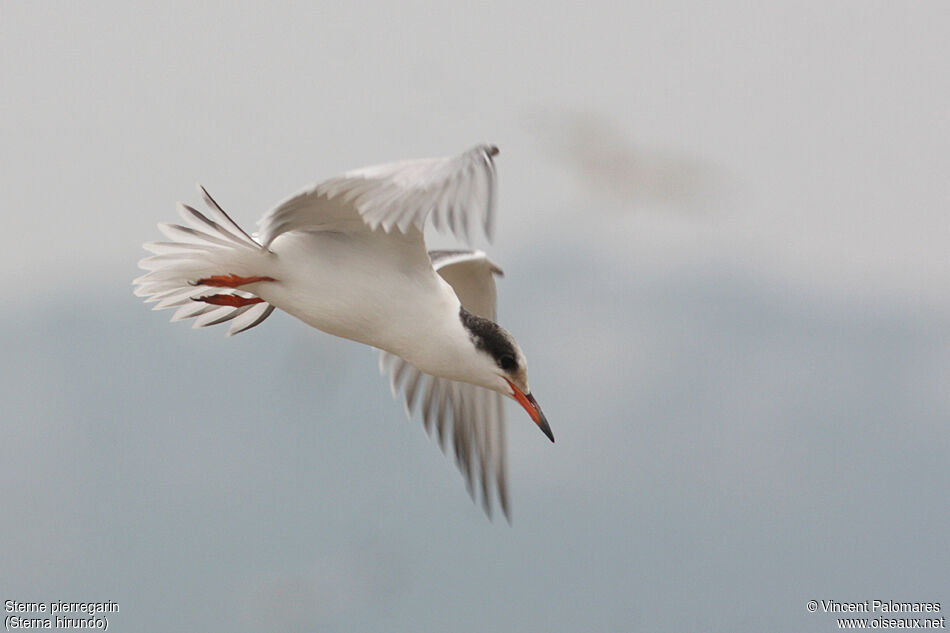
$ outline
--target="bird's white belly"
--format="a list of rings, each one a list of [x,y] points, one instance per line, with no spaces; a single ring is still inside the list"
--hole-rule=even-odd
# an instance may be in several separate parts
[[[255,291],[261,298],[319,330],[405,356],[408,349],[436,333],[453,300],[457,303],[453,293],[446,297],[446,286],[432,269],[428,259],[420,260],[414,249],[407,254],[398,244],[370,237],[362,239],[339,233],[289,233],[279,237],[270,247],[275,254],[269,275],[277,281],[261,283]]]

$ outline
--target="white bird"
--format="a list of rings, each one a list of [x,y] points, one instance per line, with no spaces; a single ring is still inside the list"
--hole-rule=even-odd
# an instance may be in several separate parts
[[[208,208],[205,214],[179,202],[178,210],[187,225],[158,224],[170,241],[145,243],[144,248],[154,254],[138,264],[149,272],[134,280],[135,294],[156,303],[153,309],[178,308],[171,321],[195,318],[194,328],[232,321],[228,335],[256,327],[278,307],[318,330],[380,348],[380,371],[390,370],[393,396],[401,389],[409,417],[419,403],[427,433],[435,426],[444,452],[450,432],[456,460],[474,499],[479,488],[486,513],[491,514],[493,493],[510,521],[507,487],[503,395],[516,400],[553,443],[553,432],[529,388],[526,359],[514,338],[496,323],[496,293],[494,275],[502,272],[479,250],[427,251],[422,231],[429,216],[436,230],[449,229],[457,238],[470,243],[471,226],[478,218],[487,239],[492,237],[494,217],[494,146],[481,145],[455,157],[402,161],[354,170],[294,194],[264,215],[253,238],[240,228],[199,184],[199,190]]]

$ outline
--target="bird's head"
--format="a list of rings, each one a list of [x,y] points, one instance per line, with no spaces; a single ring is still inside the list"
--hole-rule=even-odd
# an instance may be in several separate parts
[[[523,353],[512,335],[503,328],[492,321],[473,314],[462,308],[460,317],[477,352],[479,369],[482,379],[479,384],[511,398],[520,404],[546,436],[553,442],[553,434],[544,414],[531,392],[528,381],[527,362]]]

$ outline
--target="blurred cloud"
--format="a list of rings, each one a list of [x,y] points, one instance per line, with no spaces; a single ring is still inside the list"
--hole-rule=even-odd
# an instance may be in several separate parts
[[[616,269],[609,260],[537,246],[530,264],[505,280],[506,311],[532,361],[532,383],[559,437],[553,446],[512,406],[508,430],[515,526],[492,525],[469,500],[453,466],[390,396],[371,351],[344,342],[318,343],[301,358],[302,337],[329,338],[285,317],[234,338],[165,322],[121,288],[104,295],[84,292],[0,315],[2,400],[13,417],[4,430],[13,456],[0,464],[0,502],[9,514],[38,522],[37,530],[11,520],[0,527],[2,566],[19,591],[52,592],[48,574],[58,573],[59,587],[107,595],[128,609],[127,630],[148,630],[176,604],[176,614],[204,629],[305,631],[387,623],[390,629],[576,630],[591,619],[608,631],[635,620],[660,629],[668,611],[638,609],[627,600],[632,592],[651,605],[666,605],[672,586],[698,592],[696,602],[678,607],[677,622],[700,622],[726,593],[784,609],[786,591],[884,590],[910,594],[937,586],[948,562],[938,526],[948,521],[947,508],[933,502],[932,491],[947,488],[948,400],[939,378],[950,374],[944,324],[928,315],[842,299],[823,303],[720,269],[683,271],[678,275]],[[885,571],[913,563],[914,577],[894,581]],[[866,524],[867,509],[884,502],[893,510]],[[762,608],[746,614],[759,630],[771,611]],[[28,341],[17,333],[40,327],[43,341]],[[46,509],[70,517],[66,523],[48,522]],[[709,590],[727,570],[727,587]],[[798,629],[791,614],[783,631]]]
[[[526,130],[540,146],[544,155],[558,162],[571,173],[585,193],[628,210],[657,206],[683,211],[695,210],[687,204],[709,192],[719,176],[708,161],[668,147],[652,147],[645,142],[633,140],[618,122],[605,113],[587,109],[568,109],[536,108],[521,118]]]

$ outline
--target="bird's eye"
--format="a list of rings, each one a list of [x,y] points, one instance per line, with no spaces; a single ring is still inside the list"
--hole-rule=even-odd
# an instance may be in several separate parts
[[[499,365],[503,370],[509,371],[516,368],[517,364],[515,359],[513,355],[509,354],[503,354],[499,359]]]

